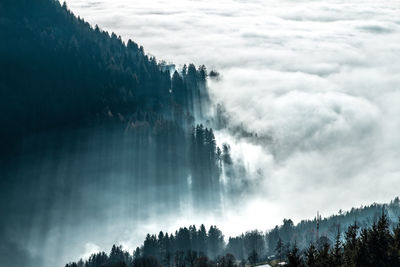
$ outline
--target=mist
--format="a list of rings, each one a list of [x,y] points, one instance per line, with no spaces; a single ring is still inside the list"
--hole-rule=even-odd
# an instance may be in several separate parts
[[[130,132],[126,132],[114,127],[55,131],[49,131],[26,138],[19,146],[18,150],[8,160],[8,166],[2,168],[2,204],[1,209],[7,216],[3,218],[1,226],[2,236],[6,239],[1,256],[4,261],[18,248],[22,255],[16,259],[26,258],[23,263],[8,262],[9,266],[20,264],[24,266],[33,263],[43,266],[60,266],[77,258],[87,258],[91,253],[107,248],[112,244],[120,244],[131,252],[141,243],[146,234],[160,228],[166,230],[195,221],[206,221],[208,216],[220,216],[222,212],[222,201],[219,196],[219,187],[204,183],[199,184],[196,175],[179,155],[185,158],[184,143],[168,142],[170,146],[159,143],[152,139],[152,144],[144,139],[150,139],[148,133],[143,135]],[[172,155],[167,159],[160,149],[172,150]],[[188,172],[193,173],[193,177],[189,177]],[[181,148],[167,149],[171,146]]]
[[[142,141],[122,135],[116,130],[91,129],[83,132],[45,133],[25,141],[20,146],[21,153],[10,160],[3,181],[5,185],[13,177],[18,177],[15,183],[1,188],[3,197],[11,200],[2,207],[9,215],[1,227],[12,245],[18,248],[20,264],[37,262],[45,266],[60,266],[69,261],[87,257],[94,252],[109,249],[112,244],[120,244],[129,251],[140,245],[146,233],[156,233],[161,230],[170,232],[189,224],[216,224],[228,235],[236,235],[250,229],[269,230],[286,218],[296,221],[314,217],[317,211],[325,215],[374,202],[386,202],[398,195],[400,166],[399,115],[400,55],[400,7],[396,1],[282,1],[203,1],[67,0],[68,8],[92,24],[121,35],[123,40],[133,39],[159,60],[176,63],[178,70],[186,63],[205,64],[209,70],[216,69],[221,75],[219,80],[209,79],[208,84],[214,113],[218,104],[225,109],[226,127],[215,132],[217,144],[230,143],[232,159],[237,166],[233,179],[222,178],[222,186],[214,189],[213,201],[201,192],[205,204],[200,207],[194,199],[200,193],[191,190],[191,178],[182,174],[178,180],[161,182],[155,166],[161,163],[155,151],[144,151],[136,145]],[[1,253],[6,254],[9,248],[2,248]]]
[[[227,131],[219,133],[219,138],[236,142],[236,149],[249,168],[262,175],[258,180],[257,189],[249,194],[248,204],[239,212],[254,218],[229,231],[235,232],[254,227],[272,227],[284,217],[298,219],[313,216],[317,210],[325,214],[375,201],[387,201],[397,195],[399,144],[396,134],[400,126],[397,118],[399,97],[398,88],[400,23],[396,16],[400,9],[395,1],[382,3],[374,1],[299,1],[221,1],[217,3],[206,1],[94,1],[66,1],[72,10],[105,29],[118,32],[125,38],[134,38],[156,57],[179,64],[190,61],[206,64],[209,69],[217,69],[222,75],[222,80],[209,84],[214,103],[222,103],[231,117],[230,125],[244,127],[246,131],[257,133],[258,138],[240,138]],[[251,211],[259,208],[266,211],[262,214]]]

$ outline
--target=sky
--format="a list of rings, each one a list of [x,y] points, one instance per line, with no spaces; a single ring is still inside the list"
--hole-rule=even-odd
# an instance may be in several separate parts
[[[126,41],[130,38],[144,47],[146,52],[161,60],[174,63],[179,67],[186,63],[202,64],[221,73],[220,81],[210,81],[210,90],[214,104],[221,103],[226,108],[230,126],[257,133],[258,138],[247,139],[227,130],[215,133],[219,143],[229,140],[235,160],[242,160],[250,173],[245,184],[238,195],[237,206],[227,205],[222,216],[197,217],[192,214],[182,214],[177,218],[149,225],[146,230],[171,230],[190,223],[216,224],[228,235],[234,235],[250,229],[269,229],[288,217],[299,223],[300,219],[313,218],[318,211],[324,216],[375,202],[387,202],[399,195],[400,181],[400,139],[398,135],[400,128],[400,44],[400,5],[398,1],[339,0],[311,1],[270,0],[266,1],[222,0],[217,2],[209,0],[178,0],[174,1],[154,0],[67,0],[68,8],[93,25],[98,24],[101,29],[117,32]],[[86,254],[100,247],[88,241]]]

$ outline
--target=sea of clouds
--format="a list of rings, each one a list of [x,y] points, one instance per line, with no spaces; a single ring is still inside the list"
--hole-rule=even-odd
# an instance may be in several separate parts
[[[196,222],[192,214],[163,222],[162,228],[169,230],[187,223],[216,223],[228,234],[236,234],[252,228],[269,229],[289,217],[297,221],[315,216],[317,210],[325,216],[340,210],[375,202],[387,202],[399,194],[400,180],[400,5],[398,1],[341,0],[311,1],[270,0],[266,1],[246,0],[173,0],[67,0],[68,7],[93,25],[98,24],[102,29],[115,32],[125,40],[132,39],[144,47],[147,53],[180,66],[186,63],[204,64],[210,69],[217,69],[222,75],[221,81],[211,81],[210,86],[213,101],[224,105],[230,115],[230,124],[240,126],[248,131],[257,133],[258,140],[234,137],[230,131],[217,132],[218,141],[230,141],[235,158],[242,158],[257,186],[243,188],[247,191],[237,208],[226,205],[223,217],[203,217]],[[161,225],[154,223],[148,230],[158,231]],[[90,243],[89,248],[98,247]]]

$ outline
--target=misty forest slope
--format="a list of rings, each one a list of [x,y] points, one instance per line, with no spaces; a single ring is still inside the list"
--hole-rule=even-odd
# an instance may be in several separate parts
[[[229,238],[226,244],[223,233],[215,226],[211,226],[208,231],[203,224],[197,229],[195,225],[181,228],[173,233],[165,233],[161,231],[157,234],[147,235],[142,245],[134,250],[132,254],[114,245],[109,255],[103,252],[92,254],[88,259],[65,265],[69,267],[134,266],[217,266],[229,267],[248,264],[282,261],[286,261],[288,266],[330,267],[353,266],[398,266],[400,262],[400,227],[398,219],[400,215],[400,202],[398,198],[384,205],[375,203],[369,206],[358,208],[322,219],[304,220],[296,225],[289,219],[284,219],[283,224],[263,233],[257,230],[249,231],[239,236]],[[319,232],[316,231],[319,224]]]
[[[204,120],[210,103],[207,88],[207,69],[203,66],[185,65],[178,74],[173,64],[167,64],[145,54],[144,49],[130,40],[125,44],[115,33],[110,34],[90,25],[70,12],[66,5],[53,0],[30,1],[26,0],[11,1],[7,0],[0,3],[0,32],[5,41],[0,43],[0,123],[3,129],[0,134],[0,154],[10,157],[9,149],[16,151],[17,157],[23,153],[38,159],[34,154],[49,149],[54,153],[64,152],[60,157],[81,157],[83,165],[76,169],[85,181],[95,165],[105,178],[112,176],[112,169],[148,180],[173,186],[190,177],[194,188],[203,188],[218,191],[219,176],[224,163],[231,165],[228,144],[218,149],[212,129],[196,123]],[[94,160],[100,146],[106,157],[98,161]],[[156,170],[150,166],[157,164]],[[82,159],[87,153],[87,160]],[[116,153],[119,160],[115,160]]]
[[[58,1],[48,0],[29,1],[21,0],[15,1],[5,0],[0,3],[0,31],[3,40],[0,45],[0,94],[1,104],[0,121],[3,128],[1,134],[2,146],[10,144],[18,138],[35,132],[53,128],[92,124],[107,119],[128,122],[133,116],[143,112],[150,114],[153,122],[162,114],[164,118],[173,119],[180,123],[186,122],[193,123],[193,115],[198,115],[200,96],[206,96],[205,80],[207,74],[204,66],[196,70],[193,64],[183,70],[182,76],[175,73],[171,81],[170,66],[156,61],[154,57],[147,56],[142,48],[130,40],[126,44],[114,33],[110,34],[101,30],[97,26],[93,28],[85,21],[74,16],[65,5],[61,5]]]
[[[4,243],[0,251],[0,261],[9,266],[27,266],[35,259],[39,266],[54,266],[57,260],[50,255],[60,255],[65,258],[80,252],[78,247],[66,249],[69,243],[79,243],[83,238],[101,244],[111,242],[104,237],[103,230],[118,231],[106,227],[111,225],[123,228],[125,222],[148,220],[151,216],[167,214],[171,211],[178,213],[190,207],[196,207],[198,212],[207,209],[219,211],[220,207],[221,175],[235,177],[229,145],[223,144],[219,149],[212,129],[200,123],[207,123],[207,113],[210,103],[207,88],[207,69],[203,66],[185,65],[178,73],[173,64],[167,64],[145,54],[144,49],[131,40],[124,42],[119,37],[92,26],[69,11],[66,5],[53,0],[5,0],[0,2],[0,105],[0,172],[1,214],[8,214],[0,223],[0,235]],[[20,256],[8,257],[19,250]]]

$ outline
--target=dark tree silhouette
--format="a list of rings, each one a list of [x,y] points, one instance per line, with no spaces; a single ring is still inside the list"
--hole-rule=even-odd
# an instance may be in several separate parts
[[[252,236],[259,236],[260,232],[256,231],[250,231],[237,237],[229,238],[228,244],[224,244],[222,232],[215,226],[211,226],[208,234],[203,224],[197,231],[195,226],[180,228],[174,235],[159,233],[158,237],[148,234],[142,246],[136,249],[132,257],[120,247],[114,245],[109,255],[102,253],[93,254],[88,260],[67,264],[66,267],[97,267],[138,266],[161,266],[159,262],[163,262],[163,266],[193,267],[204,266],[225,266],[229,267],[238,266],[237,256],[234,255],[235,251],[241,254],[247,249],[243,241]],[[287,258],[279,258],[279,250],[283,254],[286,248],[282,240],[278,238],[276,258],[280,261],[286,261],[286,266],[333,267],[363,266],[367,267],[378,266],[400,266],[399,234],[400,222],[390,231],[388,218],[384,210],[377,221],[370,226],[360,230],[358,224],[354,223],[349,226],[345,234],[345,242],[340,241],[339,226],[334,246],[331,250],[329,243],[325,242],[318,250],[313,242],[302,252],[298,247],[296,241],[287,254]],[[245,264],[258,265],[266,259],[260,255],[268,250],[264,247],[260,254],[254,248],[246,254],[247,259],[240,261]],[[197,246],[208,254],[191,249]],[[207,255],[212,257],[210,261]]]
[[[286,266],[291,267],[300,267],[304,266],[304,264],[301,255],[297,246],[296,243],[295,243],[292,248],[288,254],[288,261]]]

